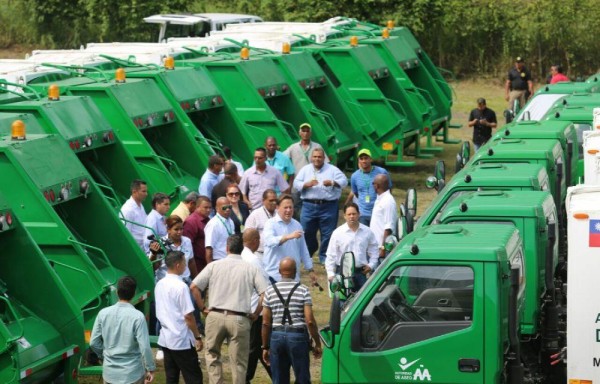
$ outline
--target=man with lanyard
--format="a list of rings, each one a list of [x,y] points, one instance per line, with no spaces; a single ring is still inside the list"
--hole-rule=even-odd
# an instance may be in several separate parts
[[[277,205],[277,195],[274,189],[268,189],[263,193],[263,197],[262,201],[263,205],[261,208],[252,211],[246,220],[245,227],[247,229],[252,228],[258,231],[260,238],[260,243],[257,251],[255,252],[261,260],[264,253],[264,244],[263,233],[264,227],[267,221],[274,216]]]
[[[312,156],[312,164],[307,165],[300,170],[294,182],[296,189],[300,190],[303,203],[303,208],[301,216],[301,223],[305,233],[308,250],[311,256],[319,247],[317,240],[317,231],[320,230],[321,238],[321,246],[319,252],[319,259],[322,265],[325,261],[327,248],[331,234],[336,227],[339,213],[338,203],[342,190],[348,183],[346,176],[336,166],[324,163],[325,157],[323,149],[313,149]]]
[[[278,146],[275,137],[270,136],[265,139],[265,146],[267,153],[267,158],[266,160],[267,164],[279,170],[282,175],[289,185],[293,184],[295,169],[289,157],[283,153],[277,150]],[[276,189],[277,193],[281,192]]]
[[[217,199],[215,216],[209,221],[204,230],[205,234],[206,260],[208,264],[214,261],[225,258],[227,255],[226,251],[227,239],[230,236],[234,234],[234,222],[230,219],[231,209],[231,205],[226,197],[221,197]]]
[[[352,174],[350,182],[352,190],[347,199],[346,204],[352,201],[355,196],[360,210],[360,215],[359,222],[369,227],[373,206],[377,195],[373,187],[372,183],[375,177],[380,174],[384,174],[389,175],[388,171],[381,167],[372,165],[372,159],[370,150],[366,149],[361,149],[358,153],[358,161],[359,169]],[[392,189],[391,178],[389,188]]]
[[[265,148],[256,148],[254,155],[254,165],[245,171],[239,186],[245,201],[251,209],[259,209],[262,205],[262,194],[267,189],[274,189],[278,188],[283,193],[288,193],[290,186],[284,179],[282,174],[275,168],[267,164],[266,160],[267,152]]]
[[[145,230],[144,226],[147,218],[147,214],[142,204],[148,194],[148,190],[146,182],[139,179],[134,179],[131,184],[131,196],[124,204],[121,209],[120,214],[123,219],[125,219],[124,224],[142,250],[144,248],[144,234]]]
[[[283,153],[291,159],[295,170],[297,172],[305,166],[311,163],[311,159],[310,157],[313,149],[322,147],[321,145],[315,142],[311,141],[311,137],[312,133],[311,129],[311,125],[307,123],[302,123],[299,128],[299,135],[302,139],[300,141],[289,146]],[[300,195],[300,191],[293,187],[292,190],[292,196],[294,200],[295,219],[299,220],[302,206],[302,201]],[[326,159],[327,163],[330,160]]]
[[[357,204],[353,203],[348,203],[344,208],[344,216],[346,223],[337,228],[332,234],[327,251],[326,268],[328,279],[331,283],[336,273],[336,270],[339,266],[344,253],[353,251],[355,263],[355,272],[353,278],[353,290],[357,291],[365,284],[368,274],[375,269],[378,263],[379,255],[378,248],[379,244],[374,234],[369,227],[359,222],[359,208]]]
[[[533,95],[533,84],[531,74],[524,64],[524,59],[521,57],[517,57],[516,60],[515,65],[508,73],[508,77],[505,84],[505,100],[508,101],[508,108],[512,110],[514,100],[519,100],[519,108],[522,109],[525,105],[529,96]]]
[[[289,256],[281,261],[279,268],[282,280],[269,286],[266,291],[263,302],[263,316],[262,339],[263,359],[271,365],[273,383],[290,383],[290,365],[292,366],[297,384],[307,384],[311,383],[310,372],[309,346],[311,345],[310,337],[314,343],[313,356],[318,359],[322,354],[317,325],[312,308],[312,300],[308,287],[297,282],[294,278],[297,274],[295,260]]]

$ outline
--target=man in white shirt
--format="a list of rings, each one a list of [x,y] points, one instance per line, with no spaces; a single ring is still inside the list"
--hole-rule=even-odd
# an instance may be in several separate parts
[[[380,174],[375,177],[373,184],[377,194],[373,210],[370,227],[375,236],[379,246],[379,258],[385,257],[385,250],[384,246],[385,240],[388,236],[393,235],[397,236],[398,209],[394,198],[389,191],[389,181],[388,176],[384,174]]]
[[[337,228],[332,235],[326,253],[327,257],[325,263],[328,280],[332,281],[340,264],[344,253],[353,251],[355,264],[355,272],[353,278],[353,290],[358,291],[365,283],[369,274],[375,269],[378,263],[379,254],[378,249],[378,243],[373,233],[369,227],[359,222],[359,209],[357,204],[353,203],[348,203],[344,208],[344,216],[346,223]]]
[[[234,234],[234,222],[230,219],[231,209],[231,205],[226,197],[221,197],[217,199],[215,216],[209,221],[204,229],[205,235],[206,258],[207,264],[213,261],[225,258],[227,255],[226,250],[227,238],[233,234]]]
[[[198,361],[197,351],[202,350],[203,346],[202,340],[194,318],[194,308],[190,296],[190,288],[182,281],[181,276],[187,265],[183,252],[177,251],[168,251],[164,261],[167,267],[167,275],[157,283],[155,289],[156,315],[162,326],[158,340],[158,344],[162,347],[164,354],[164,364],[167,383],[178,383],[180,372],[182,373],[185,383],[202,383],[203,379],[201,370]]]
[[[246,230],[250,228],[256,229],[258,231],[260,238],[260,243],[258,249],[255,253],[261,258],[264,253],[264,240],[262,235],[266,222],[276,214],[277,200],[277,195],[274,189],[268,189],[263,193],[262,202],[263,204],[261,208],[252,211],[246,220],[245,225]]]
[[[142,204],[148,194],[148,190],[146,182],[139,179],[134,179],[131,184],[131,196],[123,205],[121,209],[121,217],[125,219],[124,224],[142,250],[144,247],[144,237],[143,237],[145,229],[144,227],[147,217],[146,212]],[[137,226],[135,223],[141,224]]]
[[[295,188],[301,191],[303,206],[300,221],[305,232],[306,243],[311,257],[319,247],[317,239],[317,231],[320,231],[320,237],[321,243],[319,253],[319,261],[323,264],[326,258],[326,252],[331,234],[336,227],[339,214],[338,204],[342,189],[348,185],[347,177],[335,166],[325,162],[325,154],[323,149],[313,149],[312,154],[312,163],[303,167],[298,173],[294,181]]]
[[[251,305],[251,313],[260,313],[257,319],[252,323],[250,333],[250,346],[248,364],[246,376],[246,383],[250,383],[254,377],[258,361],[260,360],[267,373],[271,376],[271,372],[270,368],[262,358],[261,340],[262,320],[262,308],[258,308],[259,300],[259,295],[256,291],[252,294]],[[246,227],[243,233],[243,240],[244,248],[241,254],[242,260],[257,267],[261,271],[265,281],[268,281],[268,276],[263,266],[261,258],[256,254],[260,241],[260,236],[258,230]]]

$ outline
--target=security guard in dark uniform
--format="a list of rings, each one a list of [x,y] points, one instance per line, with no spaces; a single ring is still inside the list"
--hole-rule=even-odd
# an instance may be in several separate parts
[[[519,100],[519,108],[523,108],[527,100],[533,93],[533,84],[530,71],[526,68],[522,57],[517,57],[514,68],[509,71],[507,80],[505,84],[505,98],[508,102],[508,108],[512,110],[514,100]]]

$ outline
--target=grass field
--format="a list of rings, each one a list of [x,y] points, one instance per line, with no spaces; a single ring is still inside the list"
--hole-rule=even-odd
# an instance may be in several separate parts
[[[445,160],[448,180],[453,175],[456,152],[460,149],[460,144],[450,144],[436,143],[436,145],[445,149],[431,159],[416,159],[416,166],[408,168],[396,168],[390,169],[393,180],[393,193],[399,204],[404,201],[406,188],[413,188],[417,189],[418,202],[417,215],[427,207],[435,196],[435,191],[425,189],[425,179],[432,174],[436,160]],[[465,125],[459,129],[452,129],[450,133],[451,138],[466,140],[470,139],[472,132],[465,124],[470,110],[476,106],[476,99],[480,97],[486,98],[489,107],[496,111],[500,126],[503,124],[502,112],[505,107],[502,84],[497,80],[487,79],[489,80],[465,81],[452,83],[455,93],[452,122]],[[318,288],[311,288],[311,292],[314,303],[314,308],[317,321],[320,327],[328,324],[330,300],[326,292],[319,292]],[[319,382],[321,373],[321,360],[311,359],[311,374],[314,382]],[[271,383],[270,379],[263,368],[259,365],[256,376],[252,383]],[[231,381],[230,370],[225,346],[223,350],[225,365],[226,383]],[[326,275],[323,268],[319,266],[316,270],[321,285],[326,286]],[[154,382],[159,383],[164,383],[164,373],[161,362]],[[101,378],[86,378],[81,380],[82,383],[101,383]],[[203,353],[200,353],[200,358],[205,378],[204,382],[207,382]],[[308,276],[302,273],[302,281],[309,286]]]

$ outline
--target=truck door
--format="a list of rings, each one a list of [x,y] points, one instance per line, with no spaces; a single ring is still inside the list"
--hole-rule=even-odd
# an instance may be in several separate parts
[[[483,354],[485,338],[483,320],[483,263],[448,264],[438,263],[432,265],[401,262],[387,274],[377,276],[375,283],[380,288],[371,291],[349,320],[340,337],[339,383],[403,383],[407,382],[456,383],[483,383]]]

